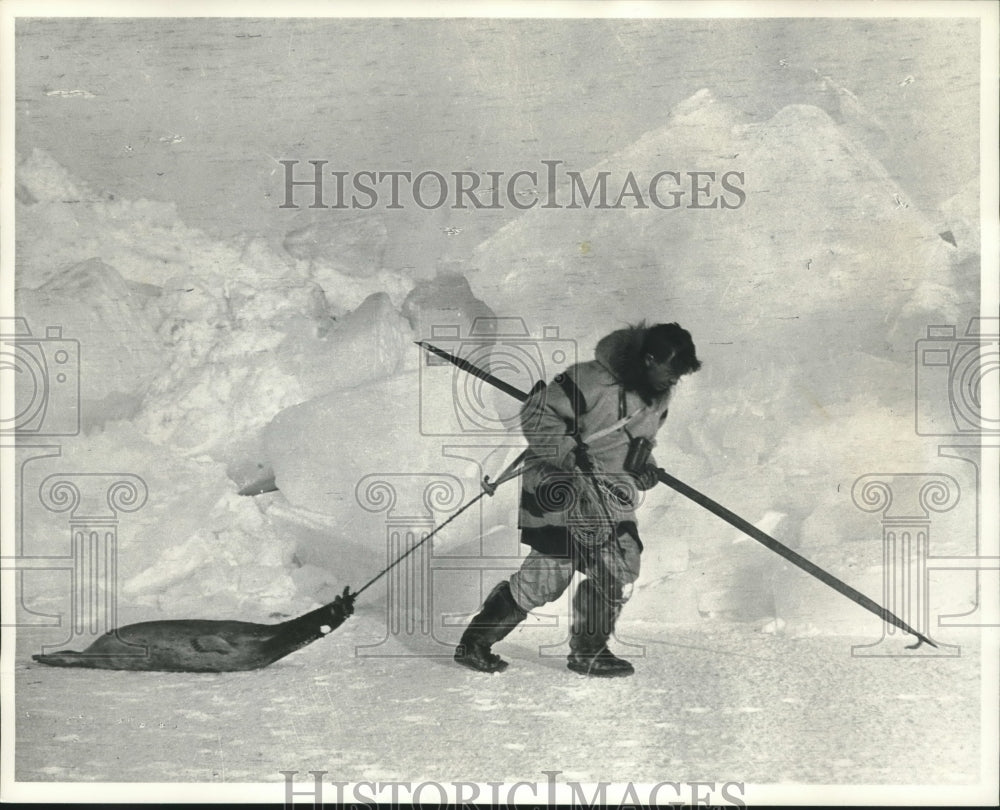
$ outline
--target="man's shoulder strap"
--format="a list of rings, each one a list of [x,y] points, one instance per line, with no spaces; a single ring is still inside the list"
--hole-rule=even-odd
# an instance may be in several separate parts
[[[576,365],[567,369],[555,377],[554,381],[560,388],[568,399],[573,415],[573,421],[568,425],[569,433],[573,434],[577,433],[580,416],[587,411],[586,397],[576,381]]]

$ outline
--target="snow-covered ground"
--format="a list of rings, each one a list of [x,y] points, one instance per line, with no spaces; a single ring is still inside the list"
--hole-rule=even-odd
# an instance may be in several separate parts
[[[963,785],[979,782],[980,662],[974,640],[957,658],[933,660],[917,657],[851,658],[851,644],[871,641],[852,637],[791,639],[752,633],[737,625],[681,626],[623,621],[622,639],[644,646],[633,679],[596,681],[567,672],[561,650],[539,655],[539,645],[557,645],[564,639],[557,629],[521,628],[498,648],[512,663],[502,676],[486,676],[458,668],[447,658],[362,658],[353,653],[380,629],[370,616],[360,616],[324,640],[262,671],[216,675],[59,670],[24,664],[29,643],[18,665],[17,773],[25,781],[284,782],[280,771],[298,771],[299,790],[310,786],[309,770],[327,771],[324,781],[546,782],[544,771],[562,771],[559,781],[650,784],[666,780],[779,784]],[[261,800],[278,801],[283,797],[278,786]]]
[[[214,676],[47,669],[29,660],[44,645],[84,647],[94,627],[68,636],[82,609],[70,599],[69,526],[114,526],[118,625],[149,619],[206,618],[275,622],[363,584],[422,532],[446,519],[513,455],[520,437],[500,432],[513,403],[424,361],[413,340],[436,336],[446,348],[476,355],[475,319],[498,316],[528,333],[503,337],[491,353],[518,387],[591,355],[599,337],[627,322],[677,320],[692,332],[705,368],[680,386],[656,452],[659,463],[872,597],[884,601],[883,510],[855,485],[865,475],[887,476],[900,494],[920,475],[936,490],[905,504],[939,558],[980,554],[978,455],[950,420],[948,378],[914,361],[929,325],[965,327],[980,314],[976,31],[964,23],[730,22],[670,29],[635,20],[522,29],[514,22],[131,21],[38,21],[19,28],[16,311],[38,336],[54,325],[79,346],[79,429],[72,395],[54,387],[37,435],[19,446],[16,556],[43,560],[17,576],[16,777],[26,781],[280,782],[280,770],[329,770],[329,779],[542,780],[546,769],[583,782],[675,779],[790,784],[971,784],[980,780],[980,642],[975,632],[936,619],[973,612],[979,583],[971,571],[933,572],[911,620],[962,651],[952,658],[903,653],[895,636],[884,658],[850,654],[882,636],[881,622],[669,490],[651,491],[640,510],[644,571],[621,622],[621,639],[645,645],[634,678],[608,684],[575,677],[564,669],[565,605],[535,617],[503,645],[514,665],[501,677],[476,676],[449,662],[450,647],[494,580],[518,566],[515,483],[454,522],[428,549],[361,597],[357,616],[326,639],[261,672]],[[648,177],[661,170],[743,172],[746,204],[735,210],[280,211],[280,159],[336,159],[344,169],[470,171],[540,169],[539,159],[562,159],[590,183],[599,171]],[[108,514],[105,489],[122,476],[142,479],[146,501]],[[82,506],[44,495],[53,474],[74,481]],[[485,50],[512,70],[508,82],[495,83]],[[699,62],[697,41],[730,43]],[[404,35],[410,25],[438,47],[424,50]],[[365,45],[365,62],[330,43]],[[670,34],[683,52],[667,56],[658,42]],[[839,51],[850,40],[861,66]],[[622,43],[618,57],[594,43]]]

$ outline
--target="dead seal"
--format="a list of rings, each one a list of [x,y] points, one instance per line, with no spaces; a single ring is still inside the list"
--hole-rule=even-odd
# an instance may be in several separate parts
[[[82,652],[68,650],[32,656],[35,661],[51,666],[146,671],[199,672],[225,672],[261,669],[330,633],[353,613],[354,596],[347,589],[332,602],[286,622],[270,625],[238,621],[198,620],[166,620],[137,623],[109,631]]]

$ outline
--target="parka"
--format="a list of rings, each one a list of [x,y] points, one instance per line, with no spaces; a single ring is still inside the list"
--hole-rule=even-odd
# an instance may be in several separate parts
[[[628,384],[630,363],[639,363],[644,327],[631,327],[610,333],[597,344],[594,360],[572,365],[532,395],[521,410],[521,426],[529,444],[522,481],[519,515],[520,541],[544,554],[561,557],[570,555],[570,531],[573,520],[568,504],[579,493],[583,474],[578,466],[579,438],[586,444],[586,453],[598,478],[613,485],[633,481],[623,468],[631,439],[642,436],[655,444],[655,436],[667,417],[670,392],[643,392]],[[636,522],[634,483],[630,483],[632,495],[616,501],[612,520],[617,522],[617,532],[630,532],[642,548]],[[622,492],[630,487],[618,487]]]

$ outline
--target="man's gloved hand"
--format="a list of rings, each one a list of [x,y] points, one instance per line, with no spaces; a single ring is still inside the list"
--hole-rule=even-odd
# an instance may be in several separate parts
[[[339,612],[344,619],[352,615],[354,611],[354,597],[351,595],[349,586],[345,586],[343,593],[335,598],[332,606],[334,611]]]
[[[594,472],[594,467],[589,455],[589,448],[584,442],[578,442],[573,451],[573,457],[575,461],[575,466],[584,472]]]
[[[651,489],[659,483],[658,468],[652,464],[648,464],[643,467],[641,471],[633,474],[639,490],[644,491]]]

